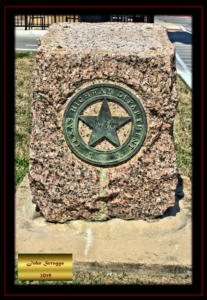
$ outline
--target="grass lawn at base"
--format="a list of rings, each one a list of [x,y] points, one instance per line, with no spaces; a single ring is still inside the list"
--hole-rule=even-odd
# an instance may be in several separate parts
[[[183,81],[180,76],[177,76],[177,87],[179,98],[179,103],[177,108],[177,112],[175,117],[173,135],[174,133],[174,138],[176,155],[177,163],[179,172],[181,176],[183,175],[189,177],[192,183],[192,93],[190,89]]]
[[[29,146],[31,131],[32,121],[32,117],[30,109],[32,95],[31,90],[32,67],[34,66],[36,53],[27,53],[16,53],[15,58],[15,183],[16,187],[21,183],[25,175],[28,171],[29,155]]]
[[[15,272],[15,284],[18,285],[151,285],[170,284],[174,285],[179,284],[189,285],[193,283],[192,282],[191,274],[172,274],[164,275],[153,277],[143,275],[139,278],[137,278],[137,274],[124,271],[120,272],[105,272],[101,271],[83,272],[75,272],[73,275],[73,280],[69,281],[50,281],[44,280],[40,281],[34,280],[28,281],[30,280],[19,281],[17,278],[17,266]]]
[[[32,122],[32,117],[30,109],[32,95],[31,90],[31,85],[32,71],[35,61],[36,53],[33,52],[27,53],[16,53],[15,64],[15,185],[17,189],[28,171],[29,155],[29,146]],[[179,101],[173,129],[177,162],[179,172],[181,176],[183,175],[188,177],[192,180],[192,95],[191,91],[179,76],[177,76],[177,88],[179,96]],[[136,274],[116,273],[106,273],[100,272],[80,273],[74,274],[74,278],[73,281],[17,281],[17,266],[16,269],[15,284],[23,285],[26,284],[56,284],[60,285],[67,284],[93,284],[97,285],[106,284],[181,284],[191,284],[191,276],[187,274],[184,276],[173,274],[170,276],[165,277],[165,276],[159,278],[159,283],[157,278],[149,278],[145,277],[141,278],[136,278]]]

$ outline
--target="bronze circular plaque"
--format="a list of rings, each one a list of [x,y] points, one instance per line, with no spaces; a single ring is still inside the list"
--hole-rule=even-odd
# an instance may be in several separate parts
[[[125,88],[116,85],[103,83],[92,85],[80,91],[71,99],[66,108],[63,117],[63,131],[65,138],[67,144],[73,153],[82,160],[90,164],[103,167],[114,166],[125,162],[137,153],[144,141],[147,130],[147,123],[144,109],[138,98]]]

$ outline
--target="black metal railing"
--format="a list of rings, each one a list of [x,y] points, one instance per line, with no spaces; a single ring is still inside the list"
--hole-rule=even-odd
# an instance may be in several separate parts
[[[153,23],[154,19],[153,15],[115,15],[99,16],[89,15],[91,16],[83,15],[30,15],[16,15],[15,18],[15,27],[21,27],[25,29],[25,30],[29,29],[38,28],[45,30],[50,25],[54,23],[63,22],[110,22],[140,22]]]
[[[44,30],[45,29],[51,25],[51,24],[61,22],[79,22],[79,16],[77,15],[23,15],[19,15],[15,16],[15,27],[22,27],[26,30],[28,29],[39,28]]]
[[[115,22],[144,22],[149,23],[154,22],[154,17],[151,15],[112,15],[110,21]]]
[[[24,15],[16,15],[15,18],[15,27],[25,27],[25,22],[26,16]]]

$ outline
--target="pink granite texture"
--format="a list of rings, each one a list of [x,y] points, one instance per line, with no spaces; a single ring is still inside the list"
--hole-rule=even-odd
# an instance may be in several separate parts
[[[167,36],[166,30],[159,25],[139,23],[63,23],[51,25],[47,34],[42,37],[37,53],[32,82],[33,94],[32,107],[33,121],[30,151],[29,179],[34,203],[36,203],[46,220],[54,222],[64,222],[76,219],[84,219],[94,221],[118,218],[127,220],[132,219],[151,219],[163,215],[167,208],[175,205],[175,191],[177,183],[177,169],[172,130],[178,99],[176,89],[176,76],[174,48]],[[83,162],[72,153],[66,143],[62,130],[62,117],[67,104],[77,91],[96,82],[108,82],[123,86],[139,97],[146,112],[148,127],[146,138],[141,148],[133,158],[127,162],[115,167],[105,168],[96,167]]]

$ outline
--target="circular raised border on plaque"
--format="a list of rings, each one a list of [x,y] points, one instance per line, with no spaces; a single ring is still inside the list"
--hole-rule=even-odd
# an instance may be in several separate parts
[[[83,89],[73,96],[65,109],[62,122],[63,131],[66,142],[72,152],[80,159],[87,163],[102,167],[116,166],[127,161],[135,155],[143,144],[147,130],[147,123],[145,111],[139,99],[125,88],[113,84],[104,83],[100,84],[94,84]],[[127,112],[131,122],[131,131],[126,141],[112,150],[102,151],[95,149],[84,142],[79,133],[78,128],[78,123],[81,118],[81,114],[87,107],[100,100],[114,102],[122,107]]]

